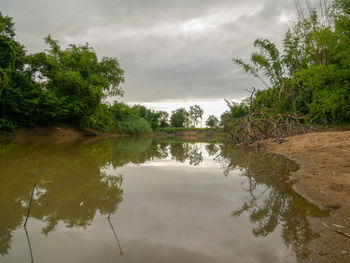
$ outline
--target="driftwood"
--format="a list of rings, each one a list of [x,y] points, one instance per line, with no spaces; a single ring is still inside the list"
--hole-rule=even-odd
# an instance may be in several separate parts
[[[348,238],[350,238],[350,234],[343,231],[339,229],[333,229],[326,224],[327,223],[322,222],[322,223],[327,229],[342,235]],[[337,227],[340,228],[345,228],[345,227],[333,224],[332,225]]]
[[[306,117],[298,114],[294,112],[290,113],[278,113],[276,109],[279,105],[281,103],[282,97],[288,97],[287,91],[285,89],[281,89],[284,93],[280,95],[280,99],[273,107],[269,108],[262,105],[257,105],[254,98],[255,89],[252,89],[250,98],[248,100],[248,112],[244,117],[233,119],[223,127],[223,131],[228,140],[236,144],[247,145],[267,139],[274,138],[278,142],[282,142],[282,138],[299,134],[303,134],[314,127],[305,124]]]

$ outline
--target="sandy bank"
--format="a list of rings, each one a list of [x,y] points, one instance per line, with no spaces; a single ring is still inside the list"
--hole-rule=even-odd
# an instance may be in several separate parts
[[[312,244],[312,256],[305,262],[350,262],[350,131],[342,131],[340,132],[319,132],[291,137],[284,139],[280,142],[266,141],[266,151],[282,154],[297,161],[301,165],[301,169],[290,178],[294,183],[294,188],[297,192],[318,205],[323,209],[331,210],[331,217],[320,219],[310,219],[313,229],[320,234],[320,238],[316,239]]]

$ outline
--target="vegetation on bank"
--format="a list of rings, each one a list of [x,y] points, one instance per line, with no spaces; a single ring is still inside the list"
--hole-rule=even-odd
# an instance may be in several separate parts
[[[185,127],[169,127],[165,128],[159,128],[158,131],[163,132],[169,134],[177,133],[185,131],[193,131],[202,132],[213,131],[217,131],[217,128],[203,128]]]
[[[221,116],[221,125],[231,139],[240,142],[240,138],[250,136],[248,143],[252,141],[272,137],[280,137],[296,130],[303,131],[304,124],[317,124],[346,123],[350,121],[350,7],[349,0],[320,1],[317,6],[313,6],[306,0],[306,7],[297,5],[298,21],[285,34],[282,50],[278,49],[275,44],[266,39],[258,39],[254,42],[257,52],[252,53],[249,64],[238,58],[234,58],[234,63],[239,66],[247,73],[261,80],[266,88],[258,91],[252,90],[252,96],[239,104],[229,103],[229,110]]]
[[[65,124],[81,127],[90,127],[105,132],[111,132],[123,134],[135,134],[150,133],[159,128],[170,127],[186,127],[198,125],[199,118],[202,122],[203,110],[199,105],[192,106],[188,112],[183,108],[173,111],[170,120],[168,112],[151,110],[141,105],[130,106],[125,104],[116,102],[109,104],[104,102],[108,96],[122,97],[124,92],[120,86],[124,81],[124,72],[116,58],[104,57],[100,60],[93,48],[87,43],[83,45],[70,45],[65,49],[60,46],[58,42],[49,35],[44,39],[49,48],[35,54],[27,54],[24,46],[15,39],[14,23],[11,17],[0,14],[0,129],[4,131],[20,127],[30,127],[35,125],[46,126],[57,126]]]

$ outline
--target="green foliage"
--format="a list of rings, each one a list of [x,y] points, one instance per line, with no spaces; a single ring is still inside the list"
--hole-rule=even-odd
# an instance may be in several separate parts
[[[106,104],[99,104],[98,108],[95,111],[92,115],[88,116],[87,116],[85,120],[83,120],[84,126],[94,128],[100,131],[107,132],[111,132],[113,128],[113,117],[112,113]]]
[[[15,32],[12,17],[4,16],[0,13],[0,129],[12,129],[20,126],[47,125],[54,125],[58,123],[68,123],[96,128],[102,131],[111,131],[113,127],[113,118],[108,106],[101,103],[102,99],[109,95],[122,96],[123,92],[119,85],[124,81],[123,72],[116,58],[103,57],[100,61],[93,49],[87,44],[79,46],[71,44],[67,49],[62,49],[57,41],[52,39],[50,35],[44,40],[49,46],[48,50],[33,55],[27,56],[22,45],[14,40]]]
[[[51,91],[59,98],[63,99],[69,110],[67,115],[64,121],[81,124],[98,110],[102,98],[107,95],[122,95],[122,90],[117,86],[124,80],[123,73],[118,62],[115,58],[103,58],[100,62],[94,50],[87,44],[81,46],[71,45],[64,50],[60,47],[58,41],[52,39],[50,35],[44,40],[50,47],[47,51],[30,56],[29,58],[32,73],[39,74],[43,80],[42,82],[46,89]]]
[[[159,128],[165,128],[170,126],[169,121],[169,115],[168,113],[164,111],[160,111],[159,126]]]
[[[350,107],[349,90],[350,73],[349,69],[350,59],[350,6],[348,0],[334,0],[330,10],[324,11],[325,2],[320,1],[320,13],[316,7],[309,7],[309,13],[305,14],[302,10],[298,9],[299,21],[289,29],[284,38],[282,52],[279,52],[275,45],[268,40],[256,40],[254,45],[259,51],[252,54],[250,63],[246,63],[239,59],[234,59],[235,64],[243,68],[245,72],[258,78],[263,82],[267,89],[258,91],[252,99],[254,107],[267,108],[276,113],[289,113],[293,112],[307,117],[311,122],[318,123],[346,122],[350,121],[349,112]],[[239,105],[230,105],[231,119],[245,116]],[[229,122],[227,113],[224,117]]]
[[[122,134],[126,134],[130,135],[134,134],[138,135],[139,134],[152,133],[152,129],[148,122],[144,119],[140,117],[134,119],[117,121],[114,123],[116,132]]]
[[[141,117],[138,107],[130,107],[127,105],[120,103],[116,103],[109,108],[112,114],[113,124],[113,131],[122,134],[134,134],[151,133],[152,129],[148,121]]]
[[[202,121],[202,117],[204,112],[202,108],[198,105],[193,105],[195,106],[191,106],[190,109],[189,113],[189,117],[192,121],[192,122],[195,127],[198,123],[198,119],[201,119]]]
[[[259,52],[252,53],[251,58],[252,63],[250,64],[244,63],[241,59],[237,58],[233,59],[234,63],[238,65],[244,69],[246,73],[258,78],[262,81],[265,86],[269,86],[268,85],[265,80],[266,77],[270,82],[273,87],[281,84],[284,77],[284,71],[281,57],[279,52],[276,46],[267,39],[257,39],[254,43],[254,47],[258,48]],[[263,71],[264,77],[260,76],[260,71]]]
[[[151,110],[146,108],[145,106],[140,105],[136,105],[132,107],[137,110],[139,113],[140,117],[144,118],[151,126],[153,130],[157,129],[157,127],[159,127],[163,119],[165,122],[164,115],[165,117],[164,112]],[[165,125],[165,123],[162,124]]]
[[[172,114],[170,120],[171,127],[187,127],[189,124],[190,123],[189,114],[186,110],[185,108],[180,108],[172,112]]]
[[[28,126],[43,121],[47,115],[52,112],[47,112],[45,107],[50,98],[48,92],[44,90],[40,84],[33,81],[32,75],[24,69],[26,58],[23,46],[18,42],[13,39],[14,33],[12,18],[4,17],[0,14],[0,124],[0,129],[12,129],[21,126]]]
[[[216,116],[212,115],[210,115],[207,120],[206,123],[206,125],[212,128],[214,128],[218,126],[219,122],[218,118]]]
[[[161,128],[158,130],[169,134],[178,133],[184,131],[196,131],[200,132],[213,131],[217,131],[217,129],[215,128],[197,128],[191,127],[187,128],[183,127],[169,127],[165,128]]]
[[[12,20],[12,17],[7,16],[3,16],[1,12],[0,13],[0,35],[5,36],[10,38],[14,38],[15,34],[14,23]]]
[[[230,112],[231,118],[235,119],[243,117],[248,114],[248,107],[246,103],[244,102],[240,103],[230,102],[226,100],[226,102],[230,109]]]

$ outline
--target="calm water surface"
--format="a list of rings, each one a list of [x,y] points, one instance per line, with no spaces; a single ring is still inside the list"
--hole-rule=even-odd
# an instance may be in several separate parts
[[[0,262],[196,262],[291,262],[308,257],[308,243],[319,236],[310,227],[307,217],[321,217],[327,215],[294,192],[285,181],[286,176],[297,169],[295,164],[279,157],[207,143],[181,143],[144,138],[123,138],[91,142],[55,143],[43,140],[27,142],[0,142]],[[40,155],[38,179],[27,227],[23,227]]]

